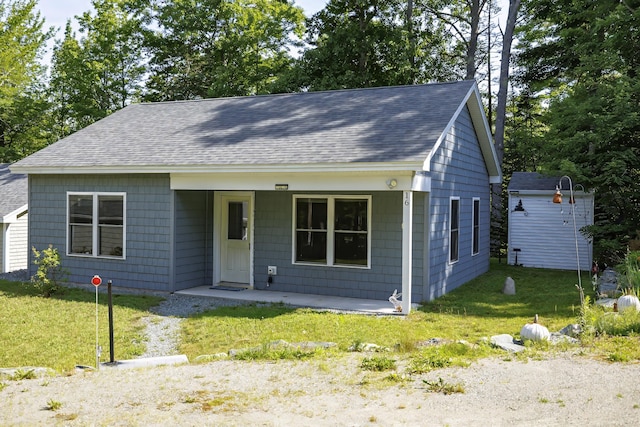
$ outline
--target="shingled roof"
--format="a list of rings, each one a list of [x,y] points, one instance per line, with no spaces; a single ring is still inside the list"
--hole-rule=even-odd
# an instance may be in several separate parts
[[[472,80],[451,83],[225,98],[185,101],[132,104],[24,159],[14,165],[19,172],[36,173],[71,173],[83,170],[97,172],[111,170],[134,172],[173,172],[196,168],[213,171],[233,170],[238,167],[271,168],[286,165],[358,165],[389,162],[415,169],[421,167],[430,151],[477,88]]]
[[[0,224],[4,217],[27,205],[28,201],[28,181],[26,175],[16,174],[12,174],[9,169],[9,164],[0,163]]]
[[[558,184],[560,177],[543,175],[536,172],[513,172],[508,187],[508,191],[532,191],[536,190],[545,191],[555,191],[556,187]]]

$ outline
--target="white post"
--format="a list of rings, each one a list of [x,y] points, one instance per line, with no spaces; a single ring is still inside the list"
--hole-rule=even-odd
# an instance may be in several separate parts
[[[403,191],[403,210],[402,233],[402,313],[409,314],[411,307],[412,273],[412,244],[413,204],[413,191]]]
[[[99,335],[99,326],[98,328],[99,313],[98,306],[99,308],[98,301],[98,286],[95,286],[96,308],[96,314],[95,312],[96,320],[95,324],[96,326],[96,369],[100,370],[99,369],[100,365],[99,359],[100,361],[100,356]]]

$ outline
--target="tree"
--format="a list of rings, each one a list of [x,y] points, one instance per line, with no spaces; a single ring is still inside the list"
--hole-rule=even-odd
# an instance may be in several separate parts
[[[518,59],[523,69],[521,77],[533,93],[550,93],[557,94],[550,103],[545,120],[549,127],[544,139],[549,143],[542,149],[552,153],[545,165],[546,170],[571,175],[576,182],[596,191],[596,225],[586,230],[594,239],[594,255],[597,260],[613,265],[625,254],[627,242],[638,234],[640,190],[638,186],[640,155],[640,84],[637,77],[640,71],[640,59],[637,54],[640,48],[640,21],[639,2],[630,0],[622,2],[556,1],[546,1],[528,2],[529,15],[533,17],[522,36],[523,44],[526,48]]]
[[[296,44],[296,38],[302,37],[304,18],[302,10],[284,1],[258,0],[222,0],[210,1],[188,0],[155,1],[154,7],[157,30],[149,30],[147,34],[147,45],[150,52],[150,76],[147,82],[146,100],[174,100],[268,93],[278,86],[280,78],[288,72],[293,62],[289,49]]]
[[[14,161],[40,147],[45,138],[39,126],[41,114],[46,108],[46,103],[42,95],[41,80],[45,70],[38,62],[44,50],[47,39],[51,37],[51,30],[43,30],[44,21],[36,10],[36,0],[0,0],[0,73],[0,162]]]
[[[331,0],[324,9],[314,15],[308,22],[307,42],[309,47],[304,53],[299,64],[301,72],[299,86],[312,90],[382,86],[421,83],[431,80],[449,80],[454,74],[446,53],[446,28],[435,21],[433,16],[423,13],[423,6],[410,2],[405,6],[405,1],[395,0]]]
[[[142,27],[146,17],[127,0],[93,0],[92,5],[96,13],[86,12],[77,18],[79,26],[80,38],[72,31],[70,23],[66,26],[64,39],[58,42],[54,50],[50,89],[55,107],[53,112],[58,137],[62,137],[108,115],[113,112],[124,107],[133,100],[138,99],[142,90],[142,83],[146,70],[144,62]]]

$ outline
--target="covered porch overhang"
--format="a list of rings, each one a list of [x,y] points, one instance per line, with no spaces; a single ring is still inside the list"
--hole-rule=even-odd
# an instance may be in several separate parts
[[[315,168],[305,172],[297,170],[264,171],[176,172],[170,174],[170,186],[172,190],[241,191],[324,192],[380,192],[387,191],[402,192],[402,273],[400,290],[402,294],[401,302],[403,315],[411,311],[413,253],[412,242],[413,218],[413,195],[414,191],[427,192],[431,191],[431,179],[429,173],[399,167],[382,170],[335,170]],[[310,301],[317,300],[319,296],[311,295],[306,299]],[[250,291],[267,294],[273,291]],[[382,301],[382,304],[391,304],[387,301]]]

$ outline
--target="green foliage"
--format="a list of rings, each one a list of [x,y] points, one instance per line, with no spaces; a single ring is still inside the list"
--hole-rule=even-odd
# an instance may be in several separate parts
[[[324,351],[318,348],[303,348],[295,346],[285,345],[280,342],[276,342],[249,349],[239,351],[234,355],[234,359],[247,361],[260,360],[301,360],[311,358],[320,354]]]
[[[362,360],[360,365],[361,369],[369,371],[379,372],[396,369],[396,360],[383,356],[375,356],[371,357],[367,357]]]
[[[64,39],[58,41],[54,49],[49,90],[55,106],[51,112],[53,134],[59,139],[100,119],[138,99],[142,91],[142,83],[147,70],[144,64],[143,25],[146,19],[146,12],[137,11],[128,0],[92,0],[93,11],[86,12],[77,18],[80,33],[84,35],[80,39],[72,29],[71,22],[67,23]]]
[[[35,275],[31,277],[31,284],[43,297],[49,297],[56,293],[61,289],[62,283],[67,280],[68,272],[61,266],[61,258],[58,250],[51,245],[39,252],[34,246],[32,250],[34,258],[33,262],[38,268]]]
[[[49,399],[47,403],[46,409],[51,411],[55,411],[59,410],[62,406],[62,403],[59,401],[53,399]]]
[[[586,330],[598,336],[635,336],[640,334],[640,313],[636,310],[626,310],[622,313],[618,313],[598,305],[592,305],[585,307],[584,313]]]
[[[46,128],[42,118],[48,106],[40,80],[46,70],[40,65],[39,60],[51,35],[51,30],[43,30],[44,21],[37,9],[37,0],[1,0],[0,5],[0,75],[0,163],[14,161],[40,148],[46,139]]]
[[[305,50],[298,64],[297,86],[312,90],[319,90],[397,85],[451,80],[460,68],[456,67],[464,62],[460,57],[449,50],[448,39],[451,35],[442,20],[437,19],[432,10],[419,2],[415,2],[411,22],[406,19],[406,2],[397,0],[385,0],[374,2],[364,2],[357,0],[330,0],[325,8],[308,20],[307,42],[310,47]]]
[[[301,9],[287,2],[264,0],[244,0],[201,2],[172,0],[154,3],[155,24],[159,30],[146,32],[146,44],[151,54],[146,100],[172,100],[260,94],[272,92],[271,88],[277,86],[279,78],[290,70],[293,59],[288,48],[297,44],[296,39],[302,37],[304,17]]]
[[[457,383],[453,384],[445,382],[442,378],[439,378],[438,381],[432,381],[422,380],[428,387],[427,389],[429,392],[440,393],[447,395],[455,393],[464,393],[465,391],[463,384]]]
[[[618,283],[624,294],[639,296],[638,293],[640,289],[640,251],[628,251],[624,258],[624,262],[616,267],[616,271],[619,273],[618,278],[619,282]]]
[[[10,380],[15,381],[25,380],[30,379],[35,379],[37,376],[34,369],[17,369],[13,375],[11,376]]]

